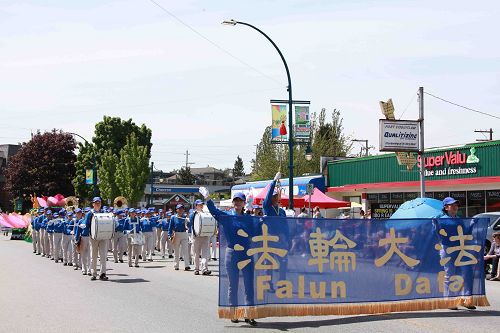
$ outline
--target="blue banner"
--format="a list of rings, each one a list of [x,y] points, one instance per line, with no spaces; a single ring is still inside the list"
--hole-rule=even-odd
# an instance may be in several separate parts
[[[483,249],[488,223],[488,219],[415,219],[409,220],[325,219],[237,216],[219,216],[220,250],[219,317],[232,319],[239,318],[259,318],[273,316],[338,315],[425,310],[459,306],[489,306],[485,294]]]

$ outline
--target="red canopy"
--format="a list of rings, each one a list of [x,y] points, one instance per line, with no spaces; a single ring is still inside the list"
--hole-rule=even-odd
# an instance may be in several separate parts
[[[270,182],[265,188],[261,190],[261,191],[254,199],[253,203],[258,205],[262,205],[265,199],[270,187]],[[281,196],[280,205],[283,207],[287,207],[289,204],[289,197],[281,192]],[[305,205],[305,203],[304,198],[294,196],[294,206],[299,207],[301,207]]]
[[[331,208],[350,207],[351,203],[349,202],[337,200],[329,197],[319,190],[315,189],[314,189],[313,193],[311,196],[311,206],[313,207],[318,206],[325,209],[327,208]],[[305,204],[308,205],[309,201],[309,195],[306,195],[302,198],[305,200]]]

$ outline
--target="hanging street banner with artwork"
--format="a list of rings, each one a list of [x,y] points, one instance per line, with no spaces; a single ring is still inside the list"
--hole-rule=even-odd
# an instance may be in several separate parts
[[[485,293],[484,244],[488,223],[488,219],[383,219],[379,220],[357,219],[317,219],[270,217],[241,216],[218,216],[220,240],[219,318],[234,319],[288,316],[348,315],[443,309],[459,306],[489,306]]]
[[[287,104],[271,104],[272,114],[272,130],[271,143],[288,143],[287,126]]]
[[[311,129],[310,124],[309,109],[309,105],[300,106],[295,104],[295,127],[294,138],[296,142],[302,142],[307,143],[310,141]]]

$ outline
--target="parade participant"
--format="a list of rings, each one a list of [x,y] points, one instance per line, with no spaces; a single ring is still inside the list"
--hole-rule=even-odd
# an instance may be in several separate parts
[[[123,264],[123,254],[127,246],[126,237],[125,233],[124,235],[126,217],[124,211],[120,210],[115,211],[116,217],[115,232],[113,238],[113,250],[114,262],[117,263],[118,261]]]
[[[36,255],[40,255],[41,253],[41,244],[40,223],[40,218],[42,215],[41,213],[38,209],[35,214],[37,214],[32,219],[32,223],[33,243],[33,250]]]
[[[79,249],[80,254],[81,258],[82,271],[83,275],[87,275],[91,276],[90,265],[90,241],[89,237],[90,233],[90,227],[87,227],[86,221],[85,217],[81,216],[83,217],[78,221],[78,228],[76,228],[75,239],[75,243]]]
[[[164,209],[159,209],[158,214],[157,216],[156,214],[156,238],[155,249],[159,251],[161,251],[161,235],[162,231],[161,224],[161,220],[165,218],[165,214],[163,210]]]
[[[230,306],[237,306],[239,279],[239,274],[240,270],[237,266],[238,262],[252,259],[247,256],[245,251],[237,251],[233,248],[237,243],[244,248],[250,248],[249,237],[243,237],[237,234],[237,230],[244,228],[239,221],[234,221],[235,223],[230,224],[219,218],[224,215],[235,216],[242,216],[245,214],[244,209],[246,197],[242,192],[238,192],[233,195],[232,201],[234,208],[228,211],[222,211],[216,208],[214,202],[210,199],[208,199],[209,193],[208,189],[202,187],[198,190],[206,200],[209,211],[218,222],[223,225],[227,241],[227,248],[225,252],[225,267],[228,275],[229,283],[228,293]],[[245,301],[247,306],[254,305],[254,269],[251,263],[241,270],[243,277],[245,292]],[[257,323],[253,318],[246,318],[245,321],[254,327]],[[232,319],[233,324],[240,321],[237,319]],[[253,226],[245,225],[247,230]],[[254,234],[252,232],[246,234]]]
[[[442,259],[447,258],[450,254],[446,252],[448,248],[459,245],[450,240],[457,234],[458,226],[462,226],[464,234],[470,234],[469,229],[472,228],[472,224],[468,227],[465,226],[462,220],[457,218],[457,214],[459,206],[459,201],[451,197],[446,197],[443,201],[443,207],[442,214],[439,216],[439,220],[434,220],[436,225],[436,233],[437,233],[441,243],[440,256]],[[448,297],[450,293],[449,285],[451,284],[450,278],[454,275],[460,275],[464,278],[463,293],[470,293],[471,289],[470,282],[472,272],[469,267],[456,267],[453,260],[449,260],[444,265],[444,270],[445,274],[444,281],[444,296]],[[466,305],[465,307],[469,309],[476,309],[475,305]],[[458,307],[451,307],[450,310],[458,310]],[[441,231],[441,230],[445,231],[444,236]]]
[[[153,227],[154,223],[150,219],[151,212],[145,209],[142,211],[144,216],[141,219],[141,224],[142,230],[144,237],[144,244],[142,248],[142,259],[145,261],[153,261],[152,257],[152,253],[154,244],[154,236]]]
[[[134,257],[135,263],[135,267],[139,267],[139,257],[141,250],[141,245],[137,244],[134,244],[132,237],[137,237],[140,233],[142,237],[142,228],[140,220],[137,216],[136,210],[132,207],[129,211],[129,217],[126,218],[124,226],[124,233],[127,234],[127,238],[128,248],[127,252],[128,258],[128,263],[129,267],[132,267],[132,257]]]
[[[48,255],[48,241],[46,229],[48,220],[47,215],[47,211],[43,211],[44,214],[42,214],[39,221],[40,229],[40,242],[42,253],[42,257],[47,257]]]
[[[52,210],[49,210],[48,213],[49,215],[47,223],[47,233],[49,253],[48,257],[52,260],[54,260],[54,247],[53,236],[54,230],[55,216],[57,213],[52,214]]]
[[[148,214],[149,214],[148,218],[152,223],[153,242],[152,247],[152,254],[154,257],[155,253],[156,246],[157,240],[157,226],[159,217],[156,215],[155,208],[153,207],[149,207],[148,210]]]
[[[280,201],[279,194],[281,193],[275,188],[277,181],[281,178],[281,174],[279,171],[275,176],[273,181],[272,181],[265,199],[263,203],[263,209],[264,215],[269,216],[279,216],[286,217],[286,213],[283,209],[279,207]],[[293,200],[293,198],[290,199]]]
[[[175,258],[174,259],[175,262],[174,267],[175,270],[179,270],[180,253],[182,250],[182,254],[185,258],[184,263],[184,271],[190,271],[189,261],[188,242],[188,238],[187,231],[189,227],[189,220],[185,218],[184,213],[185,209],[182,204],[177,204],[176,209],[176,215],[171,217],[169,224],[168,231],[168,237],[172,240]]]
[[[493,241],[490,250],[487,255],[484,256],[485,263],[492,263],[491,277],[487,280],[494,281],[500,281],[500,267],[499,263],[500,257],[500,232],[496,232],[492,234]]]
[[[73,232],[75,221],[73,218],[73,213],[69,211],[66,215],[66,218],[63,223],[64,223],[62,238],[62,243],[63,265],[66,266],[73,266],[72,262],[73,242],[72,243],[73,236]]]
[[[83,214],[81,209],[79,208],[75,208],[74,212],[73,229],[71,233],[72,237],[72,242],[71,246],[72,250],[72,261],[74,266],[74,270],[78,270],[78,269],[82,268],[82,258],[81,254],[77,251],[76,241],[75,236],[80,223],[83,218]]]
[[[39,217],[38,210],[31,215],[31,221],[30,221],[32,232],[32,242],[33,252],[36,256],[37,249],[37,245],[39,241],[39,234],[36,225],[37,218]]]
[[[170,219],[172,215],[171,212],[167,212],[165,218],[159,220],[160,225],[159,229],[161,230],[160,241],[160,248],[162,259],[165,259],[166,249],[168,253],[168,258],[173,258],[172,251],[172,246],[168,236],[168,228]]]
[[[196,236],[192,231],[193,243],[193,252],[195,269],[194,272],[195,276],[200,274],[200,268],[203,275],[210,275],[212,272],[208,270],[207,263],[208,259],[209,237],[207,236]],[[200,213],[203,212],[203,208],[204,204],[203,201],[199,199],[195,201],[195,211],[191,213],[190,217],[189,217],[191,229],[192,230],[194,219],[196,212]],[[200,256],[201,258],[201,268],[200,265]]]
[[[108,277],[106,275],[106,261],[108,249],[108,240],[95,240],[90,237],[91,263],[91,280],[97,280],[97,260],[99,254],[100,269],[99,280],[108,280]],[[90,230],[92,219],[95,213],[101,212],[101,202],[102,202],[100,197],[93,197],[92,203],[93,209],[87,213],[83,222],[84,226],[84,229],[88,230],[90,235]]]
[[[54,213],[53,218],[54,216],[53,233],[52,235],[53,239],[53,254],[55,262],[56,263],[58,263],[62,253],[61,250],[62,246],[62,234],[64,230],[64,225],[63,216],[59,217],[59,213]]]

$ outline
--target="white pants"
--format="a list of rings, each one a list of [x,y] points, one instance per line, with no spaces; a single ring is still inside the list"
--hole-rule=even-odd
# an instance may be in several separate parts
[[[211,236],[208,244],[209,248],[211,244],[210,253],[210,258],[215,259],[213,258],[217,258],[217,235],[212,235],[214,236]]]
[[[80,254],[82,271],[85,272],[90,272],[90,240],[89,236],[82,236],[80,239],[81,245],[81,249],[82,249]]]
[[[156,228],[156,243],[155,245],[157,250],[160,251],[161,249],[161,242],[162,232],[163,232],[161,228]],[[164,256],[164,253],[163,254]]]
[[[168,238],[168,231],[163,231],[161,232],[160,241],[160,247],[161,255],[164,257],[167,249],[168,255],[171,255],[172,253],[172,246],[171,242]]]
[[[37,245],[39,241],[39,236],[38,231],[37,231],[34,229],[32,229],[32,240],[33,252],[36,253],[37,251]]]
[[[146,255],[152,260],[152,253],[154,245],[154,233],[152,232],[143,232],[144,240],[144,244],[142,248],[142,257],[145,262],[147,260]]]
[[[52,234],[53,246],[53,256],[56,261],[63,258],[61,258],[62,251],[61,253],[62,237],[62,233],[54,233]]]
[[[50,250],[48,236],[46,229],[40,229],[41,235],[41,241],[42,253],[44,256],[48,256],[50,254]]]
[[[49,256],[53,258],[55,257],[54,254],[54,246],[53,237],[54,233],[51,233],[47,232],[47,236],[49,244]]]
[[[127,246],[127,236],[121,232],[117,232],[116,231],[113,237],[113,253],[114,259],[115,261],[122,260],[123,260],[123,252],[126,250]]]
[[[201,271],[203,272],[208,270],[207,267],[208,254],[209,238],[208,236],[202,236],[198,237],[194,237],[193,240],[194,263],[195,267],[195,271],[200,271],[200,255],[201,257]]]
[[[134,261],[135,265],[138,265],[139,259],[139,255],[141,251],[141,246],[139,245],[132,244],[131,238],[129,237],[127,237],[127,248],[128,248],[127,252],[128,258],[128,263],[130,267],[132,264],[132,257],[134,257]]]
[[[156,246],[157,240],[157,228],[155,227],[152,228],[153,238],[153,244],[152,253],[155,253]]]
[[[90,237],[91,253],[91,268],[93,276],[97,276],[97,258],[99,254],[100,266],[100,274],[106,274],[106,262],[108,247],[109,240],[94,240]]]
[[[62,244],[63,258],[63,262],[66,263],[70,263],[72,258],[73,244],[72,239],[72,235],[68,235],[64,234],[62,236]]]
[[[174,241],[173,242],[174,253],[175,257],[175,261],[174,268],[179,268],[179,264],[181,251],[184,259],[184,266],[189,267],[188,241],[188,236],[186,232],[176,232]]]
[[[37,249],[37,253],[41,254],[43,252],[42,239],[42,230],[44,229],[40,229],[37,231],[38,235]]]

